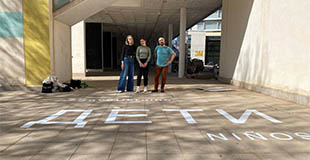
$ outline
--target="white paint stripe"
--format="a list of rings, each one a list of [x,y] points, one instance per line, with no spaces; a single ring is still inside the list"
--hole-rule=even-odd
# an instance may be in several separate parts
[[[126,112],[147,112],[150,110],[148,109],[113,109],[113,111]]]
[[[29,122],[20,127],[23,128],[28,128],[35,124],[76,124],[75,128],[83,128],[87,123],[87,122],[83,120],[86,119],[88,115],[93,111],[91,110],[62,110],[58,112],[57,113],[46,118],[38,121],[35,121]],[[71,121],[49,121],[55,119],[64,114],[68,112],[84,112],[78,116],[75,120],[70,122]]]
[[[184,110],[180,111],[183,116],[188,123],[191,124],[195,124],[196,122],[192,117],[187,111],[182,111]]]
[[[91,99],[85,98],[78,98],[80,99],[73,98],[69,98],[67,101],[73,102],[71,101],[87,102],[120,102],[118,101],[123,102],[134,101],[138,102],[139,101],[143,102],[154,101],[165,101],[163,102],[173,101],[170,99],[99,99],[89,98]]]
[[[150,124],[153,122],[151,121],[113,121],[107,122],[107,121],[104,123],[109,124]]]
[[[201,109],[164,109],[161,111],[170,112],[174,112],[184,110],[184,111],[193,112],[201,112],[205,110]]]
[[[118,114],[118,117],[147,117],[147,114]]]
[[[221,109],[216,109],[216,111],[225,117],[232,122],[238,124],[242,124],[246,122],[251,114],[251,113],[255,113],[255,114],[264,118],[274,123],[282,123],[282,122],[267,115],[263,113],[259,112],[256,110],[247,109],[242,115],[239,119],[237,119],[232,116],[228,113]]]
[[[105,123],[110,122],[111,122],[115,121],[119,111],[113,110],[112,110],[105,122]]]
[[[180,112],[187,122],[187,123],[192,124],[193,124],[197,123],[193,118],[188,112],[201,112],[204,110],[200,109],[164,109],[161,111],[170,112]]]
[[[147,109],[113,109],[106,120],[105,123],[110,124],[139,124],[148,123],[152,123],[152,121],[116,121],[116,117],[147,117],[147,114],[117,114],[120,112],[145,112],[150,111]]]

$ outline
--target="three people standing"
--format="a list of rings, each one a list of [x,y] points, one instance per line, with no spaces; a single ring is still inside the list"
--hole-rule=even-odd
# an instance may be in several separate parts
[[[142,76],[144,80],[144,92],[147,92],[148,80],[148,76],[149,64],[151,57],[151,49],[146,45],[146,41],[143,39],[140,40],[140,45],[137,49],[134,45],[134,40],[132,36],[128,35],[126,39],[125,44],[122,49],[122,60],[121,65],[122,71],[120,75],[120,79],[118,85],[118,92],[120,93],[125,91],[126,81],[127,81],[127,92],[133,91],[134,79],[134,68],[135,56],[139,64],[138,69],[137,83],[137,87],[136,92],[140,92],[140,87]],[[158,41],[159,45],[155,48],[154,55],[156,64],[155,77],[155,83],[153,92],[158,92],[159,80],[160,74],[162,77],[161,88],[161,92],[164,92],[164,88],[166,83],[168,67],[172,62],[175,58],[176,54],[171,48],[165,45],[165,39],[161,36]],[[128,81],[126,80],[128,75]]]

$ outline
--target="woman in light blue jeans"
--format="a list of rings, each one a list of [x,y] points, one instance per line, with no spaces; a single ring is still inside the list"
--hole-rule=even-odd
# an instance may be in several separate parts
[[[134,40],[132,36],[130,35],[129,34],[126,38],[125,44],[122,49],[122,58],[121,65],[122,71],[120,75],[120,79],[118,85],[117,91],[120,93],[124,92],[125,90],[126,84],[127,82],[127,91],[130,92],[134,90],[134,64],[135,60],[136,48],[134,45]],[[126,80],[127,78],[128,75],[128,81]]]

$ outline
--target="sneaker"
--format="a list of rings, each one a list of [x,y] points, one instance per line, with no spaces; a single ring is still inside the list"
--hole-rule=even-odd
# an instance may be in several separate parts
[[[123,93],[125,91],[118,90],[117,93]]]
[[[147,92],[148,90],[146,86],[144,88],[144,92]]]
[[[139,93],[140,92],[140,88],[141,87],[137,86],[136,91],[136,93]]]
[[[154,93],[159,91],[156,89],[151,91]]]
[[[163,89],[161,89],[161,93],[164,93],[166,91]]]

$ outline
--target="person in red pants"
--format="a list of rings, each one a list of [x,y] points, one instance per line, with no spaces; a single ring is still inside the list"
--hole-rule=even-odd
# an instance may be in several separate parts
[[[165,39],[162,37],[160,37],[158,41],[159,43],[159,45],[155,48],[154,55],[156,63],[155,72],[155,81],[154,90],[151,92],[158,92],[159,80],[160,75],[162,76],[161,87],[161,92],[162,92],[166,91],[164,90],[166,82],[167,77],[168,67],[173,61],[176,55],[176,53],[169,47],[165,45]]]

